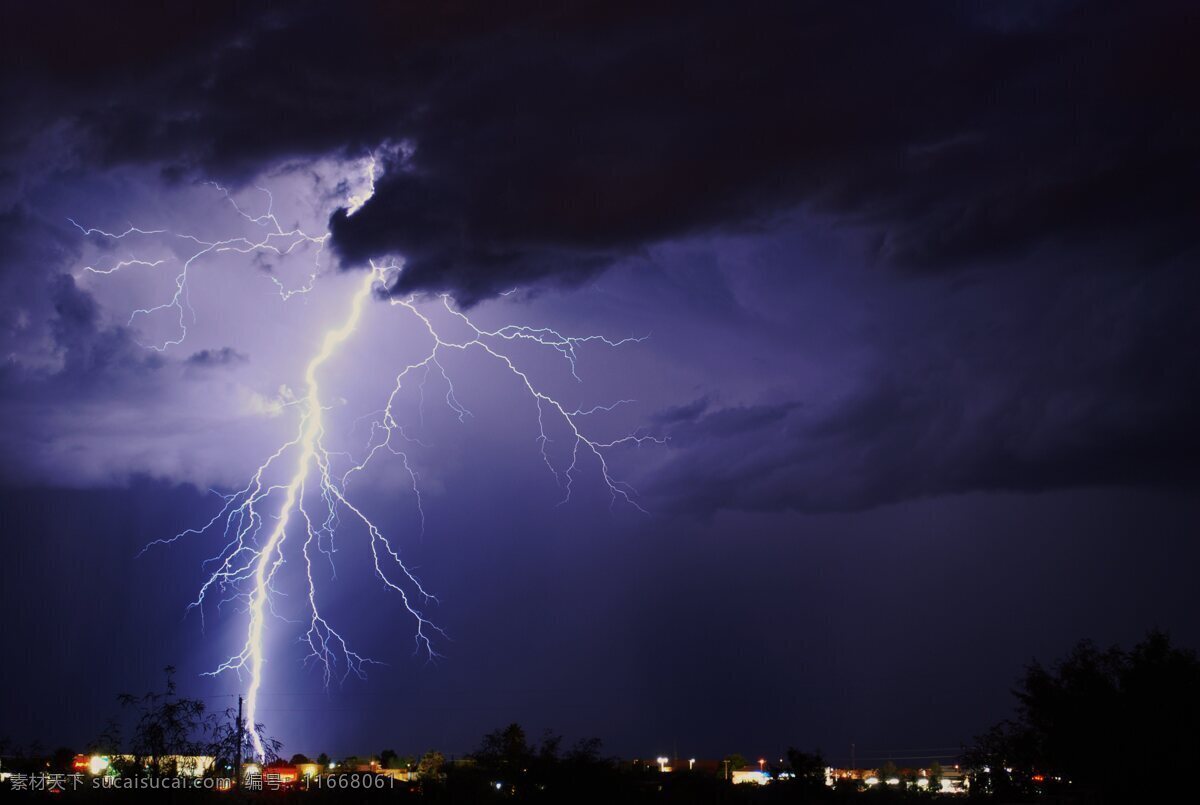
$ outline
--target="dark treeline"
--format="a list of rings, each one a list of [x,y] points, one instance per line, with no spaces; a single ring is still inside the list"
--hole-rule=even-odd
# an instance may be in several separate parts
[[[828,787],[821,753],[789,749],[769,785],[733,785],[711,767],[662,772],[653,759],[637,763],[607,756],[598,738],[567,745],[553,732],[532,740],[520,725],[512,724],[484,735],[474,753],[450,763],[437,751],[407,759],[388,749],[371,758],[341,758],[334,781],[358,768],[408,769],[413,777],[371,790],[300,785],[296,790],[251,792],[80,790],[66,794],[98,800],[176,801],[218,797],[225,801],[401,801],[443,803],[780,803],[946,801],[1091,803],[1170,802],[1181,800],[1200,758],[1200,664],[1194,652],[1173,647],[1166,635],[1154,631],[1131,649],[1101,648],[1084,641],[1053,665],[1031,664],[1017,684],[1015,713],[964,747],[963,762],[970,771],[970,790],[967,796],[939,794],[935,783],[922,790],[911,775],[899,776],[899,783],[867,785],[851,778]],[[120,773],[167,779],[179,770],[170,767],[171,755],[208,754],[218,759],[212,775],[228,775],[237,742],[230,713],[208,714],[198,702],[176,696],[169,668],[165,691],[120,697],[131,724],[124,740],[113,726],[87,750],[130,754]],[[4,770],[32,772],[67,769],[75,754],[70,750],[19,752],[4,744]],[[877,776],[887,778],[899,770],[888,764]],[[274,753],[280,744],[260,732],[261,737]],[[323,753],[315,761],[327,769],[331,760]],[[0,798],[20,796],[0,785]],[[736,769],[745,759],[731,755],[729,764]],[[295,755],[292,764],[308,762],[308,757]]]
[[[1167,634],[1153,632],[1129,651],[1116,647],[1101,649],[1088,640],[1080,643],[1063,659],[1050,667],[1037,662],[1029,666],[1014,692],[1017,702],[1016,714],[975,739],[965,758],[975,771],[976,793],[993,795],[1000,801],[1027,800],[1048,789],[1062,796],[1110,803],[1175,801],[1193,787],[1192,777],[1200,762],[1200,662],[1194,652],[1172,646]],[[1056,776],[1071,781],[1066,785],[1049,785]]]

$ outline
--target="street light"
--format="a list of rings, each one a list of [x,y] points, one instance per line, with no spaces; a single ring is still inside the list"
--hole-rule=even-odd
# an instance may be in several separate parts
[[[760,772],[762,772],[764,768],[765,763],[765,759],[763,759],[759,758],[758,763],[760,767]]]
[[[665,773],[666,770],[665,767],[669,760],[667,757],[661,757],[661,756],[656,759],[660,767],[660,772]]]

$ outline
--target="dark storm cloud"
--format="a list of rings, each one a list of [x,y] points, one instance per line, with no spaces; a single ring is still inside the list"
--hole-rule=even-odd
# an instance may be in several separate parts
[[[998,309],[1035,312],[1020,322],[984,328],[976,315],[927,304],[873,347],[882,365],[837,412],[804,401],[721,409],[714,395],[660,414],[655,423],[691,453],[662,482],[663,489],[705,490],[702,505],[767,508],[861,507],[920,494],[1192,477],[1181,452],[1196,444],[1187,412],[1200,402],[1187,344],[1194,343],[1193,286],[1182,287],[1169,275],[1195,258],[1200,111],[1189,100],[1200,63],[1198,15],[1190,3],[757,3],[746,6],[589,3],[442,5],[224,4],[27,4],[7,13],[0,50],[0,190],[20,198],[24,174],[41,159],[76,172],[128,164],[158,166],[167,182],[199,176],[237,182],[296,158],[377,154],[382,164],[375,196],[357,213],[332,216],[333,249],[348,267],[388,254],[408,263],[395,292],[449,291],[465,305],[509,288],[577,283],[664,240],[702,233],[769,231],[798,209],[867,237],[869,258],[903,271],[877,274],[881,283],[988,275],[1010,277]],[[126,330],[98,328],[88,298],[54,268],[65,260],[57,233],[15,206],[0,225],[15,233],[5,288],[28,288],[32,312],[6,298],[3,323],[12,346],[46,321],[57,355],[80,376],[118,366],[139,370]],[[1095,274],[1106,289],[1075,302]],[[732,295],[730,279],[722,275],[710,294]],[[221,363],[215,352],[190,364]]]
[[[191,354],[185,361],[186,366],[193,368],[212,368],[248,362],[248,356],[231,347],[227,346],[217,349],[203,349]]]
[[[1194,198],[1198,112],[1189,102],[1190,76],[1199,72],[1197,13],[1186,3],[1063,2],[1050,4],[794,3],[619,6],[610,3],[449,5],[419,9],[381,3],[349,13],[343,5],[227,6],[227,13],[167,6],[30,11],[26,24],[6,25],[6,97],[21,96],[8,138],[27,137],[49,118],[70,125],[84,160],[161,162],[175,176],[193,169],[235,178],[290,157],[330,153],[358,154],[387,141],[395,146],[374,198],[354,216],[333,216],[334,247],[348,265],[390,253],[409,261],[397,291],[450,291],[467,303],[512,287],[548,281],[576,282],[656,241],[699,231],[767,226],[782,209],[805,204],[870,228],[881,260],[932,271],[1020,255],[1042,244],[1105,241],[1140,265],[1195,247]]]
[[[709,409],[712,401],[708,396],[704,396],[682,405],[669,407],[654,414],[651,420],[662,425],[668,425],[674,423],[692,423]]]
[[[11,351],[9,359],[18,351],[32,347],[46,338],[45,323],[50,308],[47,277],[62,266],[73,253],[70,244],[20,204],[0,212],[0,336]]]
[[[95,297],[79,287],[66,269],[78,256],[77,247],[20,205],[0,214],[0,341],[5,353],[0,365],[0,418],[7,426],[0,430],[0,482],[19,486],[50,477],[60,480],[62,467],[80,463],[79,454],[54,457],[60,447],[73,441],[61,432],[73,428],[102,430],[92,419],[109,405],[118,412],[127,406],[126,395],[153,395],[153,378],[166,363],[160,355],[138,346],[128,328],[105,324]],[[49,467],[38,462],[45,456]]]
[[[19,204],[0,214],[0,335],[8,349],[6,372],[10,379],[23,378],[13,385],[21,395],[30,393],[29,382],[44,383],[52,379],[56,386],[87,384],[102,378],[111,381],[114,375],[150,370],[162,363],[135,344],[128,329],[103,325],[95,298],[77,286],[73,277],[64,271],[78,255],[77,245]]]
[[[1200,479],[1200,426],[1194,414],[1200,404],[1200,364],[1195,359],[1195,344],[1200,343],[1200,321],[1194,314],[1200,279],[1179,265],[1141,276],[1102,274],[1086,284],[1075,277],[1049,281],[1018,277],[1016,291],[1037,298],[1020,306],[1007,297],[1015,291],[1010,280],[953,292],[930,312],[938,324],[924,333],[910,322],[882,325],[877,365],[847,397],[818,404],[806,399],[720,407],[703,398],[655,417],[674,457],[649,482],[655,492],[689,513],[726,509],[821,511],[859,510],[915,498],[980,491],[1038,492],[1088,486],[1171,486]]]
[[[56,376],[72,384],[97,381],[109,384],[124,374],[143,374],[160,368],[165,362],[157,353],[149,351],[136,343],[128,329],[120,326],[107,326],[101,322],[99,307],[91,294],[77,287],[74,278],[66,274],[58,274],[53,281],[52,298],[56,315],[53,321],[53,331],[56,348],[62,359],[62,365]]]

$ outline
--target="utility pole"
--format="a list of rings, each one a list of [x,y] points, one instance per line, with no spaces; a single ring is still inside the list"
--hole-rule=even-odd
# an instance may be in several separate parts
[[[235,784],[240,790],[242,778],[242,750],[244,737],[243,732],[243,699],[239,694],[238,703],[238,712],[236,724],[235,776]]]
[[[856,771],[855,747],[855,743],[853,741],[850,746],[851,752],[851,768],[852,772]]]

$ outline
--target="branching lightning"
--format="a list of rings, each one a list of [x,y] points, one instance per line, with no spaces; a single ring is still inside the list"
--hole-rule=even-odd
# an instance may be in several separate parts
[[[267,209],[262,215],[254,216],[244,211],[225,188],[212,181],[211,186],[221,193],[237,214],[254,225],[265,230],[265,234],[257,240],[242,235],[215,241],[207,241],[191,234],[170,232],[164,229],[143,230],[132,225],[118,234],[95,228],[87,228],[69,218],[69,222],[86,236],[98,235],[111,241],[121,241],[134,236],[166,235],[195,247],[194,251],[181,261],[174,282],[174,291],[169,299],[158,304],[133,310],[127,323],[132,328],[140,319],[163,311],[172,311],[176,317],[177,334],[160,342],[142,345],[160,352],[183,343],[188,333],[188,324],[195,322],[196,315],[190,300],[190,268],[206,255],[233,252],[242,254],[269,253],[279,256],[289,255],[305,244],[317,247],[312,270],[306,282],[298,287],[289,288],[275,276],[269,277],[285,300],[298,293],[306,293],[312,289],[321,271],[320,258],[329,235],[309,236],[299,229],[285,230],[273,212],[274,198],[268,189],[258,188],[268,199]],[[153,268],[175,261],[171,256],[153,260],[132,259],[120,261],[109,267],[83,266],[83,272],[108,275],[135,266]]]
[[[333,566],[334,542],[346,519],[357,523],[367,536],[374,572],[383,585],[396,593],[414,624],[415,650],[431,659],[438,655],[433,641],[446,635],[423,613],[435,599],[405,564],[396,546],[347,494],[348,485],[383,452],[399,458],[415,496],[420,529],[425,526],[419,477],[404,448],[416,442],[399,423],[396,408],[401,389],[415,385],[423,398],[430,377],[444,386],[444,402],[461,421],[472,415],[459,399],[443,358],[447,353],[478,353],[498,363],[530,400],[540,455],[568,501],[582,462],[594,461],[612,501],[641,509],[634,489],[614,476],[606,454],[612,448],[662,440],[635,433],[604,440],[588,436],[581,420],[633,402],[628,399],[584,408],[570,408],[540,388],[506,348],[519,343],[555,350],[567,363],[572,376],[578,381],[577,348],[590,344],[615,348],[644,338],[609,339],[599,335],[567,336],[552,329],[513,325],[490,330],[479,327],[445,295],[436,301],[453,322],[465,327],[463,339],[444,336],[416,298],[389,298],[390,306],[414,317],[429,340],[423,359],[402,367],[382,408],[370,415],[369,436],[358,459],[328,449],[320,373],[354,334],[374,295],[392,285],[402,265],[372,263],[355,290],[343,319],[325,333],[304,371],[304,396],[287,403],[299,412],[294,434],[261,463],[242,488],[221,495],[223,506],[208,522],[145,546],[168,544],[187,537],[221,533],[222,548],[205,563],[207,577],[188,609],[198,609],[203,623],[205,604],[216,597],[218,608],[233,601],[246,606],[246,634],[240,649],[208,674],[231,672],[248,675],[247,720],[255,724],[266,653],[264,638],[268,616],[274,614],[275,582],[289,555],[301,558],[307,589],[308,627],[302,639],[308,650],[306,661],[320,667],[326,684],[353,674],[362,678],[372,660],[354,651],[323,615],[313,562],[321,555]],[[272,210],[274,199],[266,189],[267,211],[257,216],[243,210],[226,189],[212,185],[245,221],[265,231],[261,238],[237,236],[215,241],[159,229],[128,228],[118,234],[70,222],[85,235],[120,241],[145,235],[167,236],[196,248],[181,260],[170,299],[132,312],[128,324],[159,311],[172,311],[178,333],[146,347],[162,352],[183,342],[196,316],[189,299],[189,273],[204,256],[223,252],[289,254],[306,243],[318,251],[308,280],[294,289],[271,277],[283,298],[312,291],[321,272],[320,257],[329,234],[315,236],[281,226]],[[86,265],[82,270],[103,276],[136,268],[152,270],[177,258],[145,259],[134,256],[106,267]],[[572,441],[569,464],[557,466],[550,451],[549,419],[561,422]],[[368,161],[366,193],[348,198],[350,215],[367,203],[374,188],[375,163]],[[256,753],[265,755],[256,730],[249,731]],[[289,535],[298,548],[288,549]]]

